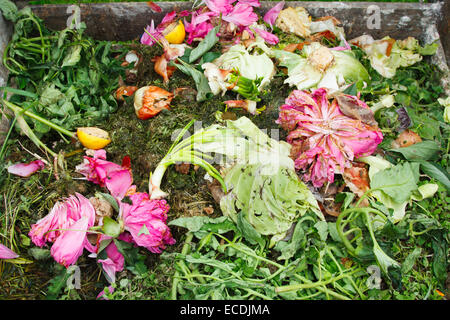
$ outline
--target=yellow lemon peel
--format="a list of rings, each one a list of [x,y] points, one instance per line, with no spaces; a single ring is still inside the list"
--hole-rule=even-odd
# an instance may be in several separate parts
[[[81,127],[77,129],[77,135],[79,140],[83,146],[89,149],[97,150],[103,148],[111,142],[108,132],[104,130],[94,127]]]
[[[172,44],[179,44],[183,43],[186,34],[184,25],[181,20],[177,23],[175,22],[167,27],[165,31],[166,32],[163,32],[164,36],[169,43]]]

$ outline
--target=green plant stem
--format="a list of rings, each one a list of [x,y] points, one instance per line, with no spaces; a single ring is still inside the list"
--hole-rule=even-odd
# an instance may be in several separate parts
[[[6,100],[2,99],[0,101],[10,109],[15,112],[23,114],[42,123],[59,132],[71,138],[76,138],[76,133],[68,130],[44,118],[24,109]]]
[[[360,270],[357,269],[350,272],[344,273],[332,278],[328,280],[324,280],[315,282],[299,284],[291,285],[284,286],[278,287],[275,289],[277,293],[281,293],[285,292],[301,290],[305,289],[314,288],[321,286],[324,286],[337,281],[346,277],[350,277],[350,276]]]
[[[179,281],[180,274],[176,270],[173,279],[171,293],[171,300],[177,300],[177,288]],[[189,250],[190,244],[193,238],[193,233],[189,232],[188,234],[187,232],[186,238],[181,252],[182,256],[187,254]]]

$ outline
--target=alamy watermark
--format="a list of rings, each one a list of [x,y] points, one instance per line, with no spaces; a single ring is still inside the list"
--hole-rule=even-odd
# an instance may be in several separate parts
[[[81,289],[81,272],[79,267],[75,265],[74,265],[67,267],[67,274],[69,274],[69,276],[66,282],[66,287],[71,290],[74,289]]]
[[[70,29],[80,29],[81,27],[81,10],[79,6],[75,5],[70,5],[67,9],[66,13],[71,14],[68,18],[66,24],[67,28]]]
[[[369,289],[380,289],[381,287],[381,272],[379,267],[375,265],[369,265],[366,270],[370,275],[371,276],[367,279],[366,284]]]
[[[381,11],[379,6],[375,5],[371,5],[367,7],[366,14],[367,21],[366,23],[367,29],[371,30],[376,29],[381,29]]]

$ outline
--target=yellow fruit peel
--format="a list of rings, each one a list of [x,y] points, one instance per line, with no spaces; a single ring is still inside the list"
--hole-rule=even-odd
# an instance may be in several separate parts
[[[97,150],[103,148],[111,142],[108,132],[104,130],[94,127],[81,127],[77,129],[77,136],[81,144],[85,147],[89,149]]]
[[[174,23],[174,26],[170,25],[169,26],[166,30],[168,31],[166,35],[165,33],[167,32],[163,32],[164,36],[169,43],[172,44],[179,44],[183,43],[186,34],[184,25],[181,20],[177,23],[179,24]]]

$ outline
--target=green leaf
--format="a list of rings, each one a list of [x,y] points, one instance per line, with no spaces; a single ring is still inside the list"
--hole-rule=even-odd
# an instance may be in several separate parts
[[[61,67],[67,67],[74,66],[80,61],[81,57],[81,49],[82,49],[81,45],[74,45],[76,46],[71,46],[67,54],[64,59]]]
[[[430,44],[423,46],[425,47],[420,47],[420,45],[417,49],[419,54],[424,55],[433,55],[436,53],[438,46],[438,44],[436,43],[432,43]]]
[[[404,156],[406,160],[428,160],[435,159],[439,152],[440,146],[436,142],[432,141],[423,141],[407,147],[392,149],[388,149],[388,151],[400,153]]]
[[[405,163],[403,164],[399,164],[391,168],[385,169],[376,173],[371,180],[371,188],[380,190],[385,194],[392,198],[396,203],[402,203],[409,200],[413,191],[418,188],[417,184],[419,177],[419,168],[417,163]]]
[[[102,229],[105,234],[114,238],[119,236],[121,232],[121,229],[119,223],[107,216],[106,216],[104,217],[103,218],[103,225]]]
[[[113,207],[116,212],[119,212],[119,207],[117,202],[114,197],[110,194],[99,192],[98,192],[95,194],[98,199],[99,195],[101,197],[105,200]]]
[[[288,245],[286,245],[283,249],[282,247],[281,253],[282,253],[278,260],[287,260],[293,257],[297,251],[302,247],[303,241],[305,237],[305,233],[303,229],[303,226],[301,222],[298,222],[295,227],[292,237]]]
[[[206,76],[201,72],[190,65],[181,60],[178,60],[182,63],[175,65],[179,70],[187,75],[192,77],[196,85],[197,93],[197,101],[201,102],[205,100],[213,95],[208,83]]]
[[[51,256],[50,250],[36,247],[29,249],[28,252],[35,260],[45,260],[50,258]]]
[[[328,225],[326,221],[318,221],[314,226],[317,230],[321,240],[325,242],[328,236]]]
[[[421,161],[417,161],[420,165],[422,172],[442,183],[447,189],[448,190],[450,190],[450,179],[448,173],[438,164],[433,162]]]
[[[192,232],[196,232],[200,230],[206,223],[210,222],[210,218],[205,216],[196,216],[192,217],[184,217],[173,220],[168,223],[169,226],[175,226],[182,227],[188,229],[188,231]]]
[[[433,250],[433,259],[432,266],[433,272],[442,287],[444,285],[447,278],[448,264],[448,244],[446,239],[441,232],[438,235],[433,237],[431,245]]]
[[[407,257],[404,261],[401,269],[404,274],[408,273],[413,267],[417,259],[418,258],[419,258],[422,252],[422,250],[420,247],[416,247]]]
[[[244,238],[252,244],[258,244],[262,247],[264,247],[265,243],[264,239],[261,235],[247,220],[246,215],[244,211],[240,211],[237,216],[237,227],[239,231],[240,231]]]
[[[198,59],[211,49],[218,41],[220,39],[216,36],[219,30],[219,26],[216,26],[208,32],[208,33],[205,37],[190,53],[189,59],[189,63],[192,63]]]
[[[200,66],[205,63],[212,62],[216,59],[221,56],[221,53],[219,52],[213,52],[209,51],[204,54],[200,60],[199,64]]]
[[[6,19],[10,21],[15,22],[17,18],[18,9],[16,5],[12,2],[8,0],[0,0],[0,8],[5,18]]]

